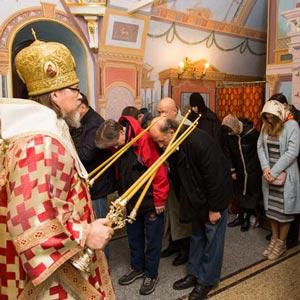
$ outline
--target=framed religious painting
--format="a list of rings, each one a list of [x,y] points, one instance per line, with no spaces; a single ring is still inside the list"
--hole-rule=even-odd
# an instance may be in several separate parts
[[[100,43],[99,47],[101,52],[120,52],[131,54],[139,55],[143,55],[144,51],[148,28],[149,20],[149,16],[141,15],[138,14],[130,15],[128,13],[110,8],[107,8],[104,18],[101,35]]]

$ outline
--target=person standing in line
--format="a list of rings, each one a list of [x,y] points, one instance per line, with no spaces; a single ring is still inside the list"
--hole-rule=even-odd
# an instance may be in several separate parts
[[[295,219],[293,215],[300,212],[300,191],[299,170],[297,164],[297,157],[299,152],[300,142],[300,132],[298,124],[295,120],[286,120],[286,114],[287,112],[283,104],[275,100],[270,100],[265,103],[261,114],[263,125],[258,141],[257,146],[258,155],[263,173],[262,185],[264,198],[264,204],[266,212],[266,216],[270,219],[272,234],[271,240],[267,248],[262,254],[272,261],[280,257],[286,250],[286,241],[291,222]]]
[[[172,263],[175,267],[183,264],[188,261],[191,230],[191,224],[187,222],[181,222],[180,217],[179,205],[179,201],[176,196],[173,185],[171,180],[170,185],[170,190],[168,200],[166,205],[165,218],[165,237],[169,243],[166,249],[162,250],[161,256],[162,258],[171,256],[176,253],[178,253]],[[157,111],[160,116],[163,116],[180,122],[183,118],[175,102],[172,98],[164,97],[157,105]],[[186,125],[191,125],[192,123],[190,120],[186,119],[184,123]]]
[[[252,122],[246,119],[238,119],[235,115],[229,114],[222,120],[222,129],[225,135],[227,149],[225,149],[225,153],[231,164],[231,173],[233,181],[235,184],[238,192],[237,203],[239,212],[236,218],[232,222],[228,223],[229,227],[241,226],[241,231],[248,231],[250,227],[250,217],[254,212],[257,204],[262,197],[261,184],[261,170],[256,148],[259,133],[253,126]]]
[[[87,97],[81,92],[81,103],[78,109],[80,116],[80,128],[70,128],[70,132],[79,157],[87,171],[89,173],[111,156],[111,152],[107,150],[102,150],[96,147],[95,142],[95,137],[96,131],[100,125],[105,120],[89,105]],[[90,192],[92,201],[93,208],[97,218],[105,218],[108,211],[107,196],[111,193],[115,191],[114,177],[113,168],[110,168],[98,178],[90,188]],[[109,245],[106,245],[105,252],[107,259],[109,258]]]
[[[189,296],[188,300],[199,300],[206,299],[208,292],[219,282],[222,267],[227,216],[227,209],[229,200],[231,196],[231,186],[230,176],[226,160],[219,146],[212,137],[202,130],[196,128],[182,143],[174,153],[167,159],[171,170],[170,175],[177,195],[179,200],[180,210],[180,216],[182,220],[191,222],[192,226],[192,232],[190,244],[190,249],[187,267],[187,275],[173,284],[173,289],[180,290],[194,287]],[[174,120],[165,118],[159,120],[157,118],[152,121],[156,122],[150,130],[150,134],[152,138],[161,148],[166,149],[178,127],[178,123]]]
[[[272,95],[269,99],[270,100],[276,100],[283,104],[287,110],[286,119],[294,119],[298,124],[300,127],[300,112],[294,105],[290,105],[287,100],[287,98],[281,93],[280,93]],[[291,223],[289,231],[286,242],[287,248],[292,247],[297,245],[299,240],[300,222],[300,214],[297,214],[293,217],[295,217],[294,221]],[[297,159],[299,171],[300,171],[300,154],[298,154],[298,158]],[[271,240],[271,234],[266,236],[267,240]]]
[[[129,271],[121,277],[118,281],[120,285],[128,285],[140,278],[144,278],[139,291],[140,295],[147,295],[152,293],[155,289],[158,282],[158,271],[163,234],[164,222],[164,212],[169,190],[169,185],[166,166],[163,163],[157,171],[150,187],[146,193],[137,214],[136,219],[132,224],[126,222],[127,235],[129,244],[131,260],[131,267]],[[159,157],[159,152],[157,147],[150,137],[148,132],[145,132],[142,137],[135,142],[116,162],[119,195],[121,195],[132,186]],[[96,144],[100,149],[111,148],[120,148],[130,141],[142,131],[140,124],[136,119],[130,116],[121,116],[119,122],[112,120],[107,120],[101,124],[96,133]],[[133,209],[143,189],[140,189],[126,205],[126,211],[128,216]]]
[[[201,117],[198,122],[198,128],[203,130],[209,134],[211,136],[221,145],[222,141],[222,136],[221,125],[215,113],[207,107],[201,94],[197,92],[191,94],[190,99],[190,106],[192,111],[190,115],[189,116],[189,120],[193,121],[197,119],[198,115],[201,114]]]
[[[132,106],[126,106],[123,110],[121,114],[121,116],[130,116],[137,120],[139,120],[139,111],[136,107]]]
[[[109,150],[100,149],[96,147],[95,140],[96,131],[105,120],[91,107],[89,105],[87,97],[81,92],[81,103],[79,107],[80,119],[81,124],[79,128],[72,128],[71,133],[79,158],[89,173],[110,157],[111,153]],[[95,211],[97,218],[104,218],[107,214],[107,195],[115,191],[113,169],[110,168],[98,178],[90,189],[93,207]]]
[[[147,128],[150,124],[153,118],[152,113],[151,115],[151,111],[150,113],[147,108],[142,108],[138,111],[140,112],[139,115],[139,120],[141,124],[141,126],[143,129]]]

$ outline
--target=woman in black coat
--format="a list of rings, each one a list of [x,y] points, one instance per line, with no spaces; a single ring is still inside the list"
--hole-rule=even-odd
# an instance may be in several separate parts
[[[259,134],[257,130],[253,127],[253,123],[246,119],[239,120],[236,116],[229,114],[223,119],[222,126],[223,132],[225,135],[225,152],[231,164],[232,179],[234,180],[238,194],[237,204],[239,209],[239,213],[236,219],[227,225],[230,227],[241,225],[241,231],[247,231],[250,226],[250,217],[256,207],[257,203],[261,197],[261,170],[258,158],[256,147]]]

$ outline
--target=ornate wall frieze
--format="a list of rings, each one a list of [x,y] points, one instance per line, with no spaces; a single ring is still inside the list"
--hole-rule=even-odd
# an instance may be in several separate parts
[[[25,21],[29,21],[29,20],[38,18],[39,17],[43,17],[43,13],[40,7],[36,7],[28,9],[19,12],[11,16],[4,22],[0,28],[0,48],[4,48],[8,47],[9,38],[15,27],[16,27]]]
[[[173,10],[163,7],[153,7],[151,18],[155,20],[160,20],[168,22],[172,22],[197,29],[209,31],[213,31],[221,33],[240,37],[244,37],[249,39],[262,41],[265,42],[266,40],[266,32],[259,31],[232,23],[228,23],[204,18]]]
[[[65,12],[56,10],[54,5],[46,3],[41,3],[41,7],[32,7],[21,10],[12,15],[6,20],[2,24],[0,28],[0,74],[6,75],[9,69],[9,46],[11,43],[11,39],[13,39],[18,29],[24,24],[40,20],[47,19],[57,20],[58,22],[66,26],[73,28],[73,24],[68,16]]]
[[[143,63],[143,56],[128,54],[129,53],[124,53],[118,52],[120,53],[104,52],[100,52],[100,56],[101,60],[107,60],[120,61],[136,63],[141,64]]]

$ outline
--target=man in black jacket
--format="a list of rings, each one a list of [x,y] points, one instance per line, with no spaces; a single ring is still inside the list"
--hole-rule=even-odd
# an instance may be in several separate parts
[[[81,123],[80,128],[71,130],[71,134],[79,157],[88,172],[93,170],[108,158],[111,154],[109,150],[100,149],[96,147],[95,140],[96,131],[105,120],[94,110],[90,107],[87,98],[84,94],[82,94],[81,104],[79,108]],[[97,180],[95,182],[90,191],[93,205],[97,218],[104,218],[107,213],[107,195],[114,191],[114,179],[113,170],[109,169]]]
[[[205,299],[211,288],[219,282],[222,264],[223,256],[228,204],[231,195],[230,178],[229,170],[227,169],[225,159],[217,143],[205,132],[199,129],[195,129],[169,158],[169,163],[171,171],[171,177],[174,183],[180,204],[181,220],[192,223],[192,232],[187,270],[188,275],[174,283],[173,288],[179,290],[194,287],[189,296],[189,300],[194,300]],[[150,134],[153,139],[162,148],[166,148],[170,142],[178,126],[176,121],[169,119],[160,119],[150,130]],[[157,118],[152,121],[157,121]]]

